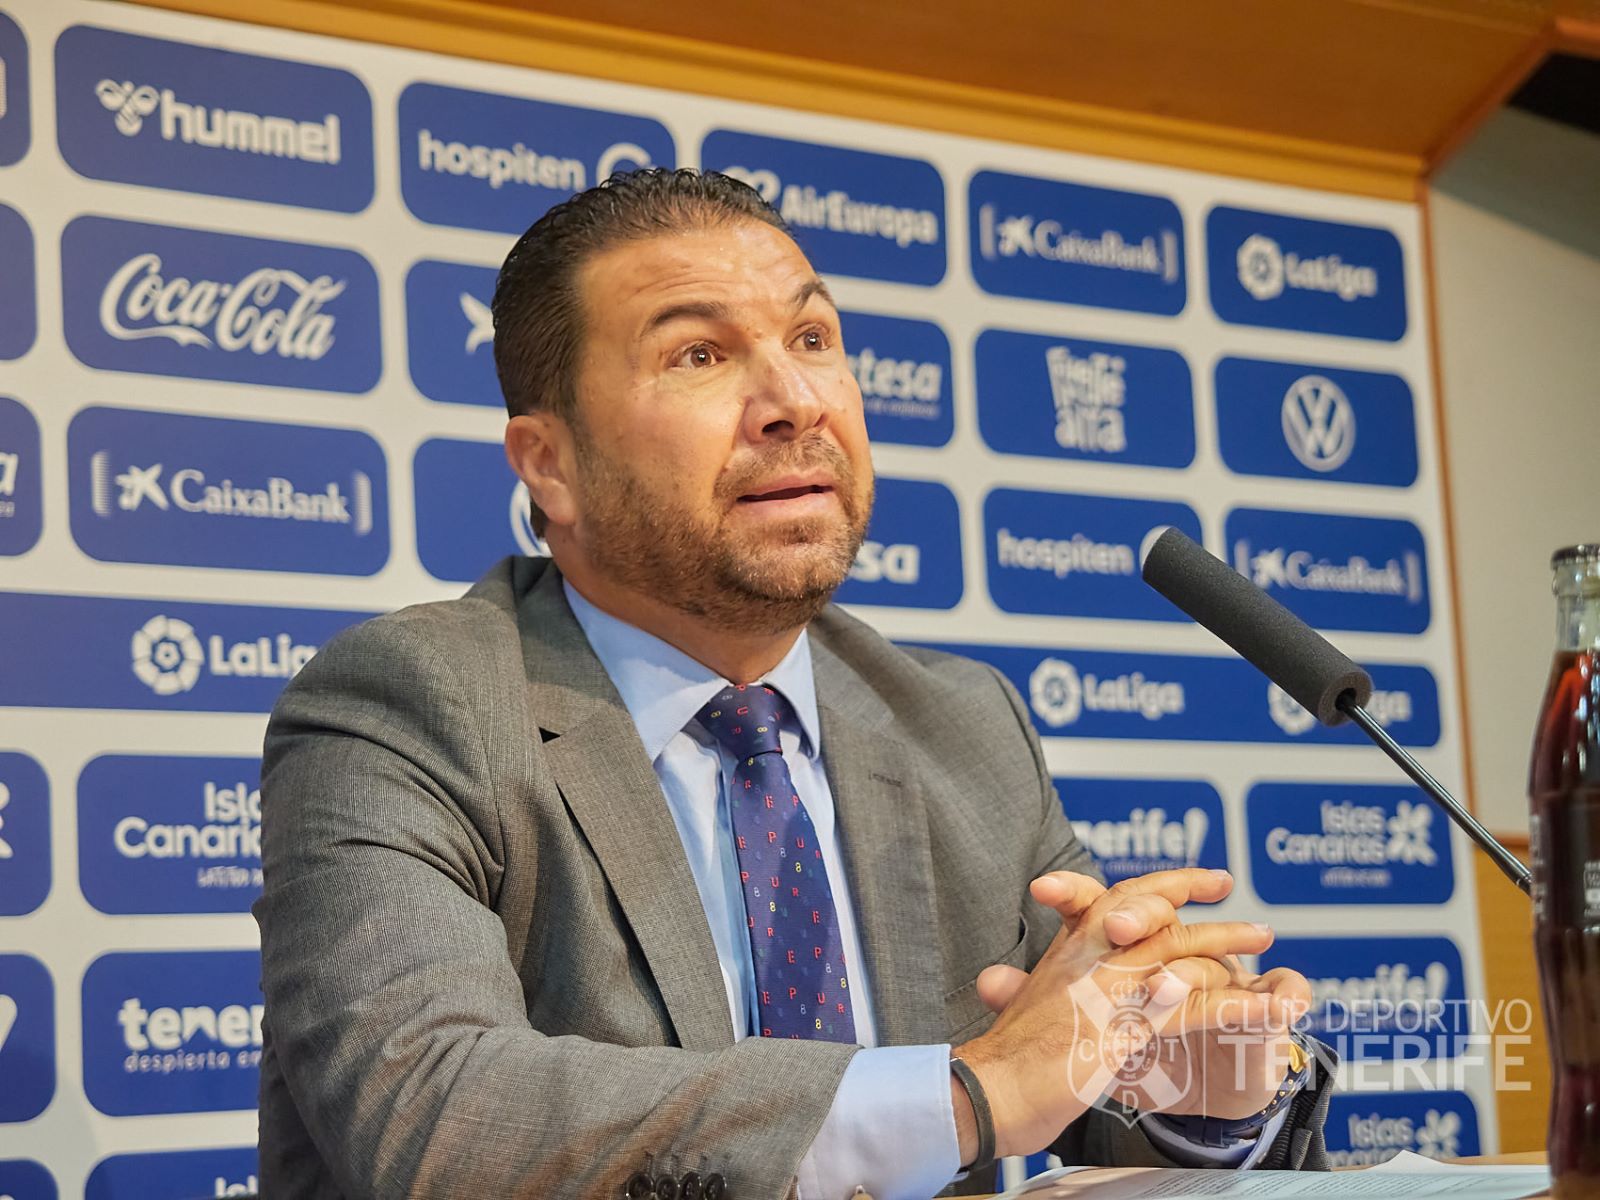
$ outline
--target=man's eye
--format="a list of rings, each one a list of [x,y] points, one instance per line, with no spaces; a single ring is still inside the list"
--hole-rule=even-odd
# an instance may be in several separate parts
[[[811,329],[802,333],[797,340],[797,344],[804,349],[812,351],[826,350],[830,344],[825,331],[818,329]]]
[[[674,361],[672,365],[692,369],[707,367],[715,364],[717,357],[714,348],[706,344],[696,344],[683,351]]]

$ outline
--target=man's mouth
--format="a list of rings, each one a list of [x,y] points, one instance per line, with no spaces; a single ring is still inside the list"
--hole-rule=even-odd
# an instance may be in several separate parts
[[[811,480],[780,479],[738,497],[740,503],[754,504],[793,500],[810,495],[828,495],[834,491],[833,485],[826,482]]]

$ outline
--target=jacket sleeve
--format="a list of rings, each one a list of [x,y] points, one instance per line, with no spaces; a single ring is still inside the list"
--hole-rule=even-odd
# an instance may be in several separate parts
[[[651,1167],[724,1175],[730,1200],[791,1196],[796,1168],[826,1115],[855,1046],[752,1038],[708,1053],[664,1046],[623,1047],[572,1036],[547,1037],[529,1024],[523,988],[494,905],[506,850],[497,813],[505,802],[487,768],[481,708],[462,667],[406,613],[358,626],[320,653],[284,693],[268,727],[263,764],[264,892],[255,909],[261,932],[267,1049],[263,1069],[263,1176],[296,1174],[269,1123],[301,1124],[344,1196],[355,1197],[621,1195],[630,1176]]]

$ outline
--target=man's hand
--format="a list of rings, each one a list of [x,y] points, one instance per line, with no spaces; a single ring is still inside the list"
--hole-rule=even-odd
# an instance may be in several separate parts
[[[1044,1147],[1099,1098],[1131,1058],[1156,1051],[1188,1057],[1186,1077],[1167,1070],[1161,1078],[1222,1077],[1217,1101],[1207,1105],[1203,1088],[1194,1085],[1181,1094],[1149,1094],[1149,1087],[1118,1088],[1118,1096],[1137,1107],[1229,1117],[1249,1115],[1267,1104],[1282,1077],[1287,1031],[1310,987],[1292,971],[1257,977],[1242,973],[1232,955],[1259,953],[1272,943],[1272,931],[1263,925],[1240,922],[1179,923],[1176,910],[1190,901],[1214,902],[1229,894],[1233,879],[1225,872],[1190,869],[1161,872],[1125,881],[1108,890],[1090,877],[1059,871],[1032,882],[1033,898],[1061,913],[1063,927],[1032,973],[992,966],[978,978],[979,995],[1001,1015],[990,1031],[953,1051],[977,1072],[993,1111],[999,1155],[1032,1153]],[[953,1088],[964,1163],[976,1152],[975,1128],[963,1090]],[[1242,1046],[1230,1038],[1239,1030],[1261,1035]]]

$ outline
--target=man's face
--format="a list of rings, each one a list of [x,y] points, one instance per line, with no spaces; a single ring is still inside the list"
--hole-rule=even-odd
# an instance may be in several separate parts
[[[600,575],[693,615],[754,632],[793,629],[813,617],[844,578],[864,535],[874,491],[860,392],[845,358],[837,312],[810,264],[787,234],[757,221],[738,220],[704,229],[628,243],[594,257],[580,273],[585,339],[577,382],[575,543]]]

